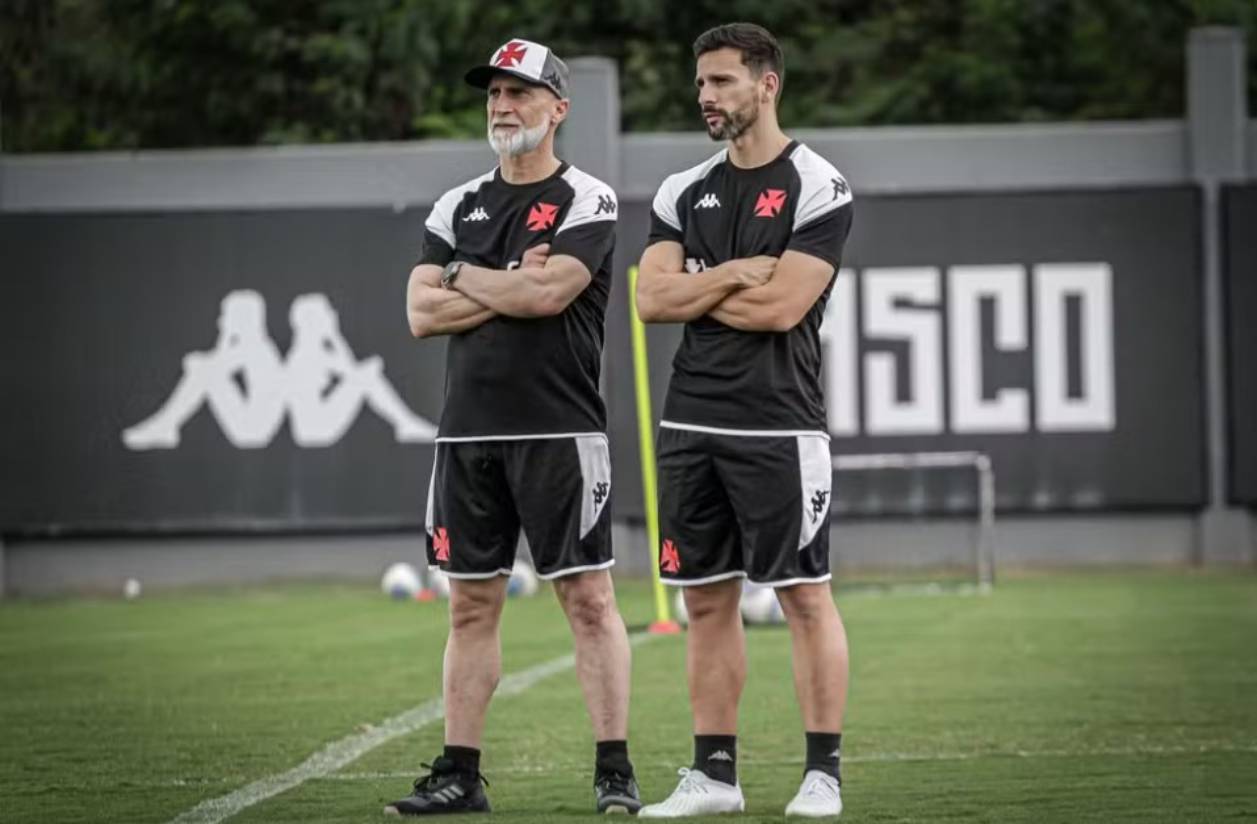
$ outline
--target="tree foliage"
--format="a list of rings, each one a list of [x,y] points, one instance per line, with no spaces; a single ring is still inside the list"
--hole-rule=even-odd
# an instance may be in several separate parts
[[[789,127],[1178,117],[1183,114],[1185,41],[1191,27],[1215,22],[1257,31],[1257,0],[775,0],[694,0],[683,4],[664,0],[515,0],[505,3],[459,0],[0,0],[0,143],[8,152],[393,140],[479,135],[483,128],[483,94],[462,84],[462,73],[512,35],[545,42],[562,55],[602,54],[615,60],[620,70],[623,122],[626,130],[689,130],[697,127],[691,41],[711,24],[738,19],[757,21],[779,35],[788,60],[781,118]],[[1257,68],[1249,84],[1257,93]]]

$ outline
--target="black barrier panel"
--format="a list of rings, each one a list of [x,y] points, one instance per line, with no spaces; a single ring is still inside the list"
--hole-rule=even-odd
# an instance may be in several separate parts
[[[1225,187],[1223,194],[1226,270],[1230,443],[1229,499],[1233,503],[1257,507],[1257,367],[1253,364],[1257,351],[1257,214],[1257,185]]]
[[[0,525],[9,532],[417,527],[423,524],[432,448],[425,422],[437,420],[443,392],[443,343],[411,339],[404,315],[404,288],[424,213],[357,210],[149,215],[11,215],[0,218],[0,316],[6,351],[0,378],[6,397],[0,406],[4,459],[0,464]]]
[[[832,450],[837,454],[901,453],[968,450],[990,454],[995,464],[998,508],[1007,511],[1076,511],[1201,506],[1206,502],[1201,364],[1200,197],[1195,187],[1128,190],[857,198],[853,232],[823,328]],[[972,469],[836,474],[834,512],[851,517],[973,511],[977,492]],[[654,412],[657,419],[681,327],[652,327],[650,341]],[[641,513],[640,480],[631,475],[637,442],[616,438],[620,513]],[[639,238],[646,223],[646,204],[623,206],[620,220]],[[614,406],[616,434],[633,425],[633,407],[621,402]],[[631,397],[630,376],[616,369],[613,392]],[[613,318],[611,340],[627,340],[625,319]],[[636,253],[625,241],[621,261]]]
[[[423,524],[432,452],[430,424],[439,418],[443,388],[444,344],[410,339],[403,315],[404,284],[426,208],[407,211],[357,210],[129,215],[9,215],[0,217],[0,322],[4,331],[0,530],[27,533],[138,530],[418,528]],[[858,199],[855,229],[823,330],[833,446],[837,454],[977,449],[993,456],[1002,509],[1047,511],[1200,506],[1204,501],[1200,360],[1199,197],[1193,188]],[[648,205],[623,203],[603,373],[610,414],[616,517],[641,517],[641,483],[627,315],[627,269],[640,255],[647,229]],[[974,505],[971,472],[837,476],[836,511],[851,515],[964,512]],[[681,327],[651,327],[650,370],[656,420]]]

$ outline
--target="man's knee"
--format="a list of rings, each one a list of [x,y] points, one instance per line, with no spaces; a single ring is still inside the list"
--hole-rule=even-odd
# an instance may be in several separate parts
[[[595,631],[601,629],[613,616],[616,610],[614,594],[609,575],[602,571],[589,573],[581,573],[568,577],[557,579],[555,583],[558,595],[574,631]]]
[[[500,616],[505,589],[504,583],[495,579],[489,581],[451,580],[450,607],[450,629],[455,632],[472,632],[490,630],[496,626]]]
[[[727,621],[739,614],[741,584],[738,579],[710,584],[685,587],[683,594],[689,623],[701,623],[707,621]]]
[[[790,623],[806,626],[817,625],[826,622],[836,611],[831,590],[824,584],[800,584],[794,586],[779,588],[776,592],[784,614]]]

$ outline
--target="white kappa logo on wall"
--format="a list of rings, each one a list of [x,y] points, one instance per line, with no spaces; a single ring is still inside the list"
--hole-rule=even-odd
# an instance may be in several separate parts
[[[398,442],[432,443],[437,427],[408,408],[384,374],[384,363],[378,355],[358,361],[340,331],[337,313],[324,294],[312,293],[295,297],[289,315],[294,339],[284,360],[266,329],[266,303],[254,290],[236,290],[224,297],[218,322],[219,337],[212,351],[189,353],[183,360],[183,375],[165,403],[155,414],[123,431],[122,440],[132,451],[178,447],[181,427],[206,404],[229,441],[238,448],[263,448],[271,442],[287,414],[294,442],[303,447],[324,447],[337,443],[356,420],[364,403],[392,426]]]

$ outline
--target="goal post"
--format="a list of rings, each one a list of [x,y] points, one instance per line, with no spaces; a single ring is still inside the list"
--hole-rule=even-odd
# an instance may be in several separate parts
[[[948,452],[886,453],[845,455],[835,455],[832,460],[834,472],[909,471],[964,468],[970,467],[974,470],[977,489],[977,528],[972,545],[971,554],[976,584],[980,591],[989,590],[994,583],[995,551],[994,529],[995,511],[995,483],[993,467],[988,455],[974,451],[954,451]]]

